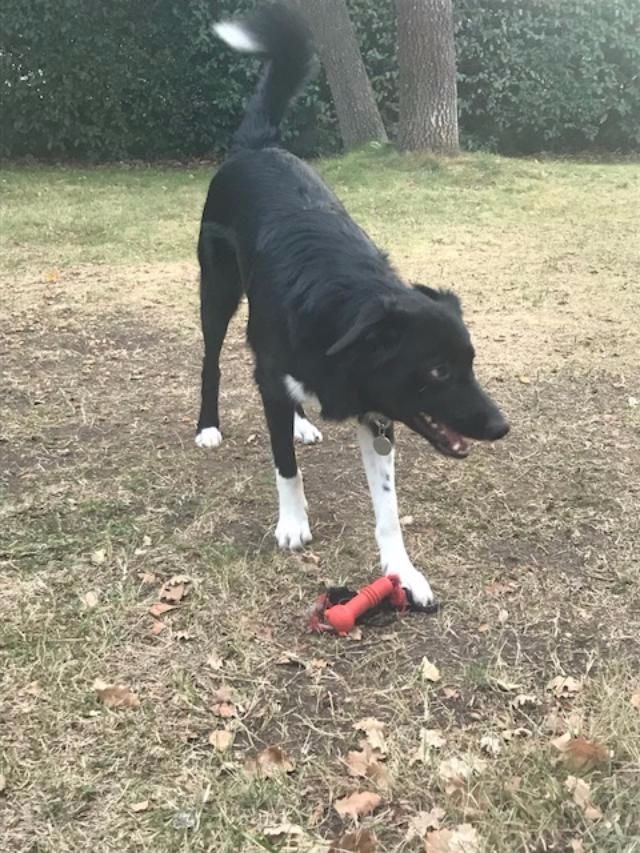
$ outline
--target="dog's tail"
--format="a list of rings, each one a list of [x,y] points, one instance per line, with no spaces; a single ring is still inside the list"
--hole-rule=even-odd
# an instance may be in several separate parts
[[[306,79],[314,64],[314,52],[310,33],[303,19],[290,9],[280,5],[270,5],[257,9],[249,19],[219,22],[214,28],[218,36],[234,49],[242,52],[263,55],[267,61],[257,89],[249,102],[245,116],[232,141],[232,150],[244,148],[257,149],[277,144],[279,140],[279,127],[287,107]]]

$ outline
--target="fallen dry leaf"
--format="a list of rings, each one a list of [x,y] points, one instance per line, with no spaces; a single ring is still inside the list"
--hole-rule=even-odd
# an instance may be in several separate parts
[[[513,776],[506,781],[504,786],[506,791],[512,794],[520,790],[522,782],[522,776]]]
[[[444,687],[442,691],[444,698],[449,699],[456,699],[460,697],[461,693],[458,688]]]
[[[230,719],[238,716],[238,711],[235,705],[229,702],[219,702],[213,704],[212,711],[214,715],[223,719]]]
[[[561,735],[567,733],[570,735],[575,735],[579,734],[583,726],[584,720],[581,712],[574,710],[566,716],[557,709],[548,712],[543,721],[545,730],[550,734]]]
[[[501,753],[503,747],[501,739],[495,735],[491,734],[488,734],[481,737],[480,743],[480,747],[483,752],[494,757]]]
[[[220,702],[237,703],[237,698],[235,692],[227,684],[223,684],[212,693],[212,702]]]
[[[446,812],[441,808],[436,806],[429,812],[422,811],[415,815],[410,820],[408,830],[404,840],[411,841],[415,838],[423,839],[429,830],[436,830],[440,828],[441,821],[444,819]]]
[[[610,757],[608,749],[597,741],[591,741],[583,737],[572,737],[568,732],[558,738],[554,739],[551,743],[561,754],[562,759],[569,770],[575,773],[579,772],[583,773],[588,772],[597,766],[607,762]]]
[[[215,653],[212,653],[207,657],[206,662],[208,666],[215,670],[219,670],[223,668],[224,663],[224,659]]]
[[[437,729],[431,729],[421,728],[420,733],[420,741],[419,745],[410,759],[410,767],[418,762],[427,762],[429,759],[431,749],[440,749],[445,745],[446,741],[442,734],[441,730]]]
[[[554,693],[557,698],[570,698],[582,690],[583,682],[570,676],[556,676],[546,685],[546,689]]]
[[[298,825],[294,825],[287,821],[283,821],[282,823],[272,826],[267,826],[262,830],[262,834],[273,839],[280,839],[293,836],[302,836],[304,833],[303,829]]]
[[[489,676],[489,681],[501,690],[505,692],[513,692],[520,689],[520,684],[508,680],[504,678],[500,678],[492,676]]]
[[[109,685],[100,679],[96,679],[93,686],[98,698],[106,707],[113,708],[129,708],[136,709],[140,707],[140,702],[139,697],[125,686],[121,684]]]
[[[156,618],[157,618],[170,611],[176,609],[176,605],[160,602],[156,602],[148,610],[149,614]]]
[[[406,527],[411,526],[414,522],[414,517],[410,515],[408,515],[400,518],[400,524],[402,527]]]
[[[520,727],[513,729],[506,729],[500,732],[501,736],[504,741],[509,742],[515,738],[520,737],[529,737],[533,734],[530,730],[524,727]]]
[[[152,636],[156,636],[160,634],[164,630],[167,628],[167,624],[159,621],[154,621],[154,622],[149,632]]]
[[[575,776],[568,776],[565,782],[565,786],[569,792],[573,795],[574,802],[583,812],[587,820],[593,821],[601,819],[603,815],[600,809],[594,805],[591,799],[591,787],[585,780],[576,778]]]
[[[176,632],[173,636],[175,640],[183,642],[187,642],[191,641],[195,638],[193,633],[188,631],[182,630]]]
[[[430,831],[425,838],[425,853],[477,853],[480,848],[480,840],[474,827],[469,824],[462,824],[451,830],[446,829]]]
[[[531,383],[531,378],[525,375],[522,375],[518,377],[520,382],[523,384],[528,385]]]
[[[48,271],[46,275],[46,279],[48,283],[57,283],[60,278],[60,274],[58,270],[54,269]]]
[[[422,679],[431,682],[438,682],[441,677],[439,669],[431,662],[429,661],[427,657],[423,657],[419,668]]]
[[[104,563],[106,559],[106,549],[97,549],[92,553],[91,558],[91,562],[95,565],[100,565]]]
[[[254,634],[255,638],[261,641],[266,642],[271,642],[273,638],[273,630],[269,627],[264,627],[260,626],[254,630]]]
[[[528,707],[534,707],[540,705],[540,701],[534,694],[522,694],[522,693],[515,696],[510,703],[512,707],[516,709]]]
[[[186,596],[191,579],[186,576],[174,576],[166,581],[161,588],[159,595],[160,600],[171,604],[180,602]]]
[[[383,754],[388,750],[383,732],[384,727],[384,723],[374,718],[369,717],[362,719],[354,724],[355,730],[364,732],[368,743],[372,749]]]
[[[458,789],[462,788],[472,776],[480,773],[486,768],[487,762],[474,756],[468,755],[463,758],[453,757],[442,761],[439,766],[438,773],[445,785],[445,791],[448,795],[452,795]]]
[[[281,653],[275,661],[274,660],[275,665],[297,667],[302,669],[306,667],[304,660],[294,652],[290,651],[286,651]]]
[[[153,573],[147,572],[137,574],[139,581],[144,585],[155,585],[157,581],[157,576]]]
[[[508,584],[500,581],[496,581],[484,587],[485,591],[488,595],[495,596],[513,592],[514,588],[513,584]]]
[[[336,801],[334,806],[338,814],[342,816],[350,816],[355,819],[373,813],[382,801],[380,796],[373,792],[366,791],[362,792],[357,792]]]
[[[570,846],[572,853],[585,853],[584,843],[579,839],[575,838],[570,841]]]
[[[363,636],[362,629],[361,627],[356,625],[347,635],[347,639],[357,642],[361,641]]]
[[[98,593],[94,591],[89,591],[82,596],[82,601],[84,605],[87,609],[93,609],[97,606],[99,598]]]
[[[631,704],[635,709],[640,711],[640,687],[633,692],[631,699]]]
[[[246,771],[252,775],[261,776],[270,778],[285,774],[289,774],[295,770],[295,762],[289,758],[286,752],[278,746],[272,746],[265,749],[254,758],[246,760],[244,767]]]
[[[316,554],[310,551],[304,551],[301,555],[301,559],[305,562],[310,563],[316,566],[320,564],[320,557]]]
[[[229,749],[233,741],[234,736],[233,733],[225,729],[213,730],[209,735],[208,741],[210,745],[220,752],[224,752]]]
[[[357,777],[366,778],[374,782],[381,788],[387,789],[390,784],[388,772],[386,768],[379,760],[379,753],[374,752],[366,742],[362,751],[351,751],[347,754],[346,763],[349,774]]]
[[[354,831],[346,833],[332,843],[329,853],[374,853],[378,848],[378,841],[374,832],[367,829],[358,829]]]
[[[148,810],[150,804],[148,800],[144,800],[133,804],[130,806],[130,810],[135,813],[140,813]]]

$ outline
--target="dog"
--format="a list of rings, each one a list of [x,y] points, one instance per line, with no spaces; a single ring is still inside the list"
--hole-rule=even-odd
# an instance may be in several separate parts
[[[222,22],[215,27],[218,36],[234,49],[264,57],[263,73],[226,157],[211,181],[202,217],[198,248],[204,350],[201,409],[195,441],[199,447],[217,448],[222,441],[218,410],[219,356],[228,325],[244,293],[249,301],[248,340],[255,357],[255,377],[263,403],[276,472],[279,514],[275,535],[281,548],[300,549],[312,541],[302,477],[295,458],[294,437],[306,442],[320,441],[321,435],[305,416],[303,403],[315,397],[323,418],[333,422],[354,419],[375,516],[375,531],[383,573],[396,574],[416,605],[427,606],[435,599],[428,580],[412,563],[406,551],[399,520],[394,478],[394,421],[402,422],[444,455],[462,460],[470,451],[468,439],[496,441],[510,429],[498,407],[480,387],[473,374],[474,351],[457,296],[450,291],[403,283],[385,255],[352,219],[332,192],[310,167],[280,146],[279,129],[285,111],[316,63],[312,40],[303,19],[289,9],[276,5],[260,9],[247,19]]]

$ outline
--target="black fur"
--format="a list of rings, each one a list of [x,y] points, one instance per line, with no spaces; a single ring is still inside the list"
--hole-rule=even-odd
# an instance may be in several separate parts
[[[277,468],[285,478],[297,473],[292,434],[294,407],[282,380],[291,374],[319,399],[325,419],[359,418],[372,411],[403,422],[432,440],[417,418],[425,413],[465,436],[482,439],[498,439],[509,429],[499,410],[478,385],[471,370],[474,353],[457,298],[449,292],[404,284],[388,261],[311,168],[276,145],[278,128],[287,102],[300,87],[313,63],[312,45],[306,29],[292,13],[279,7],[266,7],[245,26],[263,46],[267,59],[262,79],[234,141],[232,152],[213,178],[204,209],[199,242],[202,318],[205,347],[199,429],[219,425],[218,407],[219,355],[227,325],[245,291],[251,308],[247,336],[256,356],[255,375],[264,403]]]

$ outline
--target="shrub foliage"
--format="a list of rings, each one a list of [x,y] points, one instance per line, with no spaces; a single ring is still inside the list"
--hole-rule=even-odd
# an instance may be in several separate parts
[[[3,0],[0,18],[1,155],[97,160],[201,157],[223,151],[256,78],[258,63],[224,48],[211,32],[212,22],[254,5],[250,0],[58,0]],[[464,144],[511,153],[540,151],[629,150],[640,148],[640,0],[456,0],[460,122]],[[381,111],[391,135],[397,118],[394,0],[348,0]],[[304,91],[285,130],[294,147],[303,154],[334,150],[340,145],[327,84],[322,75]]]

